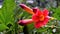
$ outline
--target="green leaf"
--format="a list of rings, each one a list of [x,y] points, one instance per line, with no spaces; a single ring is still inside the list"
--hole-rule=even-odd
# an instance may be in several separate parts
[[[60,7],[59,7],[55,9],[53,9],[51,10],[55,13],[53,13],[53,17],[58,18],[56,19],[60,20]]]
[[[38,31],[36,32],[44,32],[49,28],[44,27],[36,30]]]
[[[3,24],[0,24],[0,31],[4,31],[4,30],[9,28],[5,25]]]

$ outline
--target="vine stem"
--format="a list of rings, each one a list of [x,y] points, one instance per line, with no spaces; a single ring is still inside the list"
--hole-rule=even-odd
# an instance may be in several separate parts
[[[24,34],[29,34],[28,29],[26,24],[23,29]]]

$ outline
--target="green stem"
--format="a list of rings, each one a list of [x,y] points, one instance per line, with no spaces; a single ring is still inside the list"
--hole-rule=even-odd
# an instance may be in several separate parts
[[[29,34],[27,26],[24,26],[23,30],[24,34]]]

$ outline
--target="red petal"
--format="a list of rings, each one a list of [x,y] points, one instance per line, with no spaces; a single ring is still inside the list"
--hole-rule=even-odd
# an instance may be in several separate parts
[[[49,13],[47,9],[44,9],[43,12],[44,16],[48,16]]]
[[[35,24],[35,28],[39,28],[43,26],[43,23],[41,22],[36,22]]]
[[[35,23],[35,28],[39,28],[46,25],[47,24],[49,19],[47,18],[46,17],[44,21],[40,21]]]
[[[39,17],[38,19],[36,14],[35,13],[32,17],[32,20],[35,22],[39,21]]]
[[[41,10],[37,9],[37,11],[36,15],[38,16],[43,15],[43,12]]]
[[[43,24],[44,26],[48,23],[49,19],[50,18],[45,18],[45,21],[44,19]]]

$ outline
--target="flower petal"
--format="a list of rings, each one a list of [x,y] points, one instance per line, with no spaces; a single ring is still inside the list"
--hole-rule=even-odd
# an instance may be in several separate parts
[[[43,12],[44,16],[48,16],[49,13],[47,9],[44,9]]]
[[[39,21],[39,17],[38,19],[36,14],[35,13],[32,17],[32,20],[35,22]]]
[[[43,23],[41,22],[37,22],[33,25],[35,25],[35,28],[39,28],[43,26]]]
[[[20,20],[19,19],[18,24],[22,25],[26,25],[32,23],[34,21],[31,19],[26,19],[24,20]]]
[[[24,9],[26,11],[31,14],[34,14],[33,10],[24,4],[20,4],[20,7]]]
[[[44,21],[39,21],[35,23],[35,28],[39,28],[45,26],[48,22],[49,19],[47,18],[46,17]]]
[[[50,18],[44,18],[46,19],[42,22],[44,26],[48,23],[49,19]]]
[[[43,12],[41,10],[37,9],[35,10],[37,10],[36,15],[39,16],[43,15]]]

